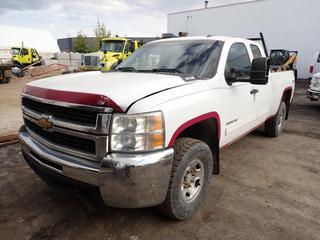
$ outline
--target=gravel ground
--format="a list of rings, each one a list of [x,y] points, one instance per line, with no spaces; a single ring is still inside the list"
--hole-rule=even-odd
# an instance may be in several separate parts
[[[11,134],[17,133],[23,123],[22,119],[20,97],[21,99],[21,94],[24,87],[27,83],[41,78],[53,76],[62,74],[62,70],[50,72],[32,77],[31,74],[36,72],[37,74],[58,68],[60,66],[42,66],[40,67],[35,67],[31,69],[26,73],[26,77],[19,79],[13,76],[11,82],[8,84],[0,84],[0,137],[5,136]]]
[[[104,206],[99,199],[85,192],[59,192],[49,187],[34,174],[23,160],[17,144],[0,148],[0,239],[109,239],[127,239],[131,240],[150,239],[268,239],[304,239],[308,240],[320,239],[320,127],[320,103],[313,103],[305,98],[305,84],[300,84],[296,94],[289,121],[286,122],[284,133],[278,138],[266,138],[261,130],[258,130],[221,152],[221,175],[214,177],[205,203],[199,213],[187,221],[177,222],[164,217],[153,208],[129,210],[112,208]]]

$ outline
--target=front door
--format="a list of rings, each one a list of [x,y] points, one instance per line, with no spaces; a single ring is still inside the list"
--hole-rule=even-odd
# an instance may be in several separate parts
[[[257,123],[257,117],[256,98],[253,92],[254,86],[249,83],[228,83],[227,80],[222,88],[223,108],[225,119],[223,123],[221,134],[223,134],[225,140],[223,144],[226,144],[235,140],[254,128]],[[225,73],[230,72],[230,69],[235,69],[241,72],[242,77],[249,77],[251,63],[247,47],[242,43],[234,43],[230,48],[225,67]]]
[[[30,57],[28,49],[24,48],[21,48],[20,55],[20,59],[19,59],[21,64],[26,65],[31,63],[31,57]]]

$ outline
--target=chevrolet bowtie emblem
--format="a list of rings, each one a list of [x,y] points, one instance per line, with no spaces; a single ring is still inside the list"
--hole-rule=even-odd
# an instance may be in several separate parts
[[[43,129],[48,130],[52,128],[53,124],[50,120],[51,117],[49,116],[41,116],[41,117],[38,121],[38,125],[43,128]]]

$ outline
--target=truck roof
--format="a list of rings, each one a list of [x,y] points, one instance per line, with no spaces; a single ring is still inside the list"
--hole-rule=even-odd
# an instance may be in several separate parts
[[[116,41],[125,41],[129,39],[129,38],[115,37],[107,37],[109,38],[104,38],[100,41],[105,41],[109,40]]]
[[[179,37],[162,39],[153,41],[154,42],[172,41],[177,41],[194,40],[213,40],[226,41],[231,39],[237,41],[237,40],[243,42],[247,42],[256,43],[255,41],[249,40],[245,38],[241,38],[225,36],[207,35],[209,36],[201,36],[183,37]]]

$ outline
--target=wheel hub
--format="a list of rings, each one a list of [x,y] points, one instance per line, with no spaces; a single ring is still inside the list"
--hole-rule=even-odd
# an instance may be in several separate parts
[[[193,201],[199,194],[201,190],[204,176],[204,167],[202,163],[199,159],[195,159],[190,163],[186,169],[182,179],[181,190],[181,196],[184,201],[189,203]]]

